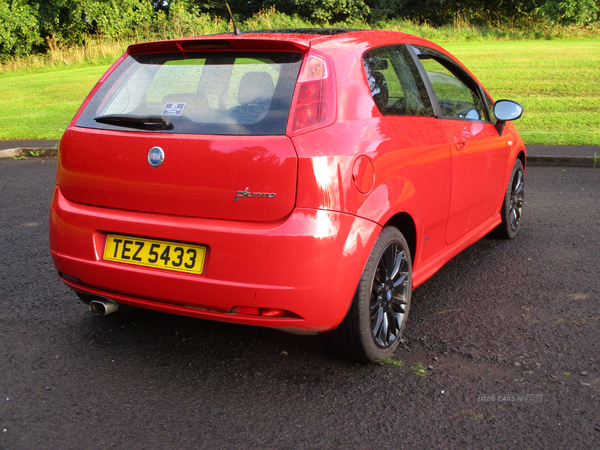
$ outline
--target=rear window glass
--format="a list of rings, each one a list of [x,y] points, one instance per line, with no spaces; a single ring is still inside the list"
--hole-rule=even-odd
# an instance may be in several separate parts
[[[103,84],[91,100],[77,122],[77,126],[89,128],[179,133],[228,135],[276,135],[285,133],[293,93],[302,59],[303,53],[230,52],[198,54],[129,55]]]

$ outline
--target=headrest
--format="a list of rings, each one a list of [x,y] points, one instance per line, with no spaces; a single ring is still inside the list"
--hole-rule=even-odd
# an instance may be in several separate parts
[[[238,101],[241,104],[245,104],[258,103],[266,101],[271,101],[275,89],[273,81],[270,75],[265,72],[248,72],[242,77],[239,88]]]

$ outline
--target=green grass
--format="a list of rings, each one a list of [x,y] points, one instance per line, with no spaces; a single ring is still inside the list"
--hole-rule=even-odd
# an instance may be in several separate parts
[[[401,367],[403,366],[403,362],[399,360],[395,360],[391,357],[389,357],[382,362],[380,363],[383,365],[389,365],[397,367]]]
[[[110,66],[101,66],[44,71],[36,73],[28,73],[14,76],[6,75],[0,77],[0,139],[59,139],[87,95],[101,76]]]
[[[525,114],[515,124],[527,144],[600,145],[600,39],[578,39],[571,40],[503,41],[484,41],[442,44],[465,64],[486,87],[495,99],[508,98],[518,101],[525,107]],[[108,67],[102,58],[101,65],[86,67],[87,61],[77,64],[12,70],[0,72],[0,139],[59,139],[80,105],[96,82]]]
[[[428,375],[427,366],[421,363],[418,363],[411,367],[411,369],[415,375],[420,376],[426,376]]]
[[[502,41],[446,44],[445,48],[451,52],[467,66],[488,90],[494,99],[507,98],[520,102],[525,108],[524,116],[514,124],[527,144],[600,145],[600,39],[587,40]]]

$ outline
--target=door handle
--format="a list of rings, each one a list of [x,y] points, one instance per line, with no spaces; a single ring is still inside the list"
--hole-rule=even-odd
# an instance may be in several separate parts
[[[466,145],[466,142],[464,141],[459,141],[461,142],[457,142],[456,145],[457,150],[459,151],[464,149]]]

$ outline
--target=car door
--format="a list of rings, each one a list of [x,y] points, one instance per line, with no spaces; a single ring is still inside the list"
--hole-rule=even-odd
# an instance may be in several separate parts
[[[413,46],[422,66],[424,73],[434,94],[432,101],[451,145],[451,192],[450,211],[446,231],[446,243],[451,244],[497,214],[500,203],[499,193],[503,192],[504,172],[508,156],[507,140],[498,133],[488,109],[486,96],[475,80],[457,64],[448,57],[437,51],[423,46]]]
[[[427,89],[419,73],[417,63],[405,45],[390,45],[371,49],[363,55],[363,63],[371,92],[376,105],[383,117],[378,122],[379,133],[388,137],[385,149],[376,162],[376,171],[382,183],[400,180],[411,185],[411,190],[420,201],[419,216],[416,220],[417,232],[421,242],[419,256],[416,266],[427,263],[445,250],[445,234],[450,204],[450,185],[451,179],[450,150],[445,131],[439,120],[435,117]]]

